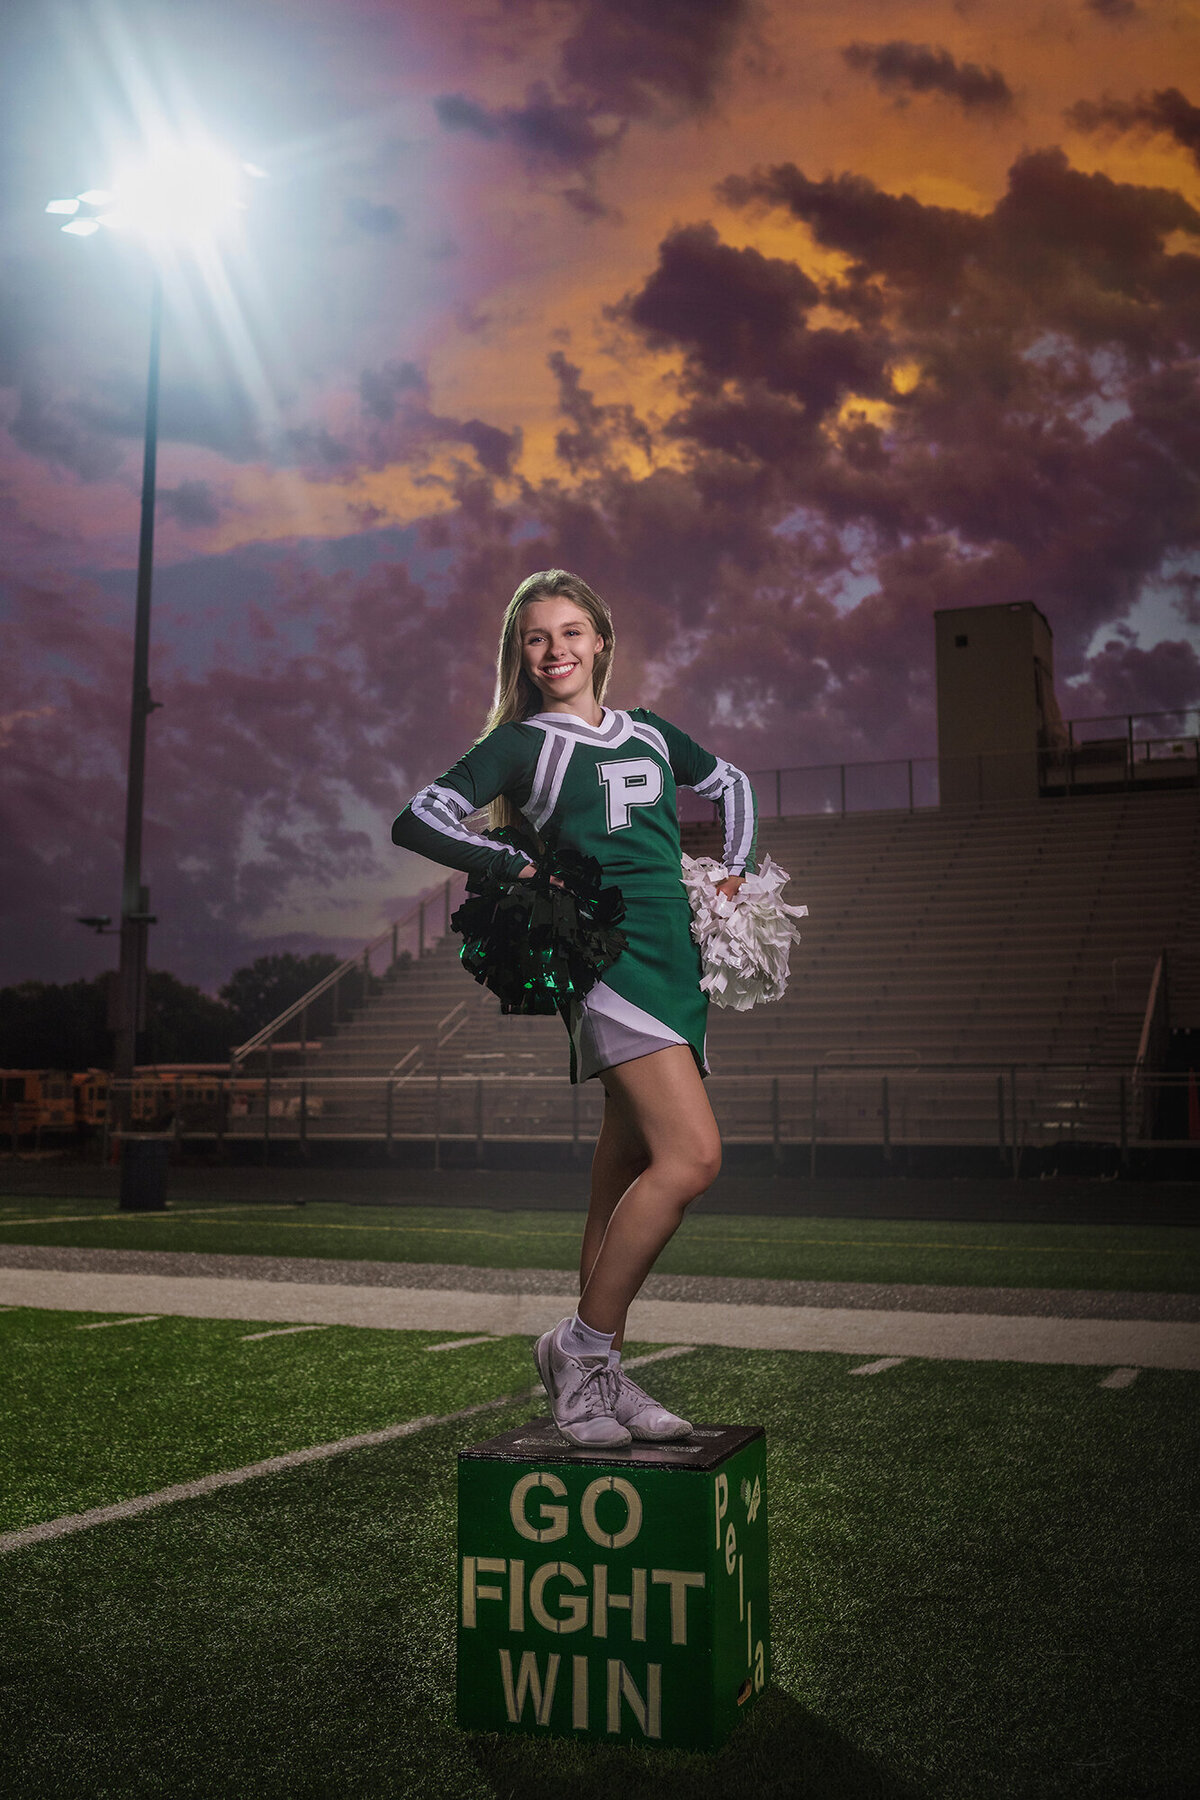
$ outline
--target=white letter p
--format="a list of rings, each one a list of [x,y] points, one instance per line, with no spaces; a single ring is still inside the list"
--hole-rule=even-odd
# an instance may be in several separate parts
[[[635,806],[650,806],[657,802],[663,791],[663,778],[661,766],[650,758],[641,757],[623,760],[597,763],[598,776],[606,791],[607,820],[609,833],[627,828],[630,823],[630,809]]]

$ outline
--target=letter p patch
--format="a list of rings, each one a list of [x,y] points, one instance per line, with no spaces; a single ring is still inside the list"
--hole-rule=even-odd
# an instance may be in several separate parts
[[[606,791],[607,825],[610,833],[627,828],[630,823],[631,807],[655,805],[663,793],[663,778],[661,766],[650,758],[640,757],[615,761],[605,761],[597,764],[598,777]]]

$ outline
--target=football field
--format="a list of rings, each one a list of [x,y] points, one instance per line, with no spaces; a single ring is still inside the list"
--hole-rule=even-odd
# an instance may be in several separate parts
[[[115,1219],[100,1203],[0,1202],[0,1276],[45,1284],[0,1312],[1,1789],[12,1796],[268,1795],[355,1796],[762,1796],[1184,1796],[1197,1766],[1195,1529],[1200,1377],[1185,1356],[1082,1362],[932,1353],[751,1348],[647,1338],[628,1352],[657,1358],[642,1378],[662,1402],[698,1422],[759,1422],[767,1428],[774,1665],[771,1688],[716,1756],[459,1732],[453,1724],[455,1461],[457,1450],[541,1412],[525,1333],[364,1323],[288,1315],[289,1295],[323,1285],[344,1310],[356,1292],[493,1297],[568,1291],[579,1216],[448,1213],[365,1219],[350,1208],[211,1208]],[[927,1318],[935,1288],[970,1339],[995,1317],[1071,1326],[1191,1325],[1196,1231],[980,1225],[697,1218],[664,1259],[664,1303],[756,1315],[792,1281],[823,1284],[808,1310]],[[278,1299],[261,1317],[171,1311],[171,1282],[233,1283],[257,1269]],[[72,1307],[67,1278],[155,1280],[159,1306]]]

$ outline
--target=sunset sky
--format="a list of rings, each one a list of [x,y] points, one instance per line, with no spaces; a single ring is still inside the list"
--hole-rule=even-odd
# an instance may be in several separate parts
[[[114,232],[84,241],[60,233],[45,201],[106,183],[123,148],[167,125],[203,129],[270,173],[222,256],[168,270],[152,651],[145,868],[157,917],[150,963],[211,989],[265,950],[351,949],[435,874],[388,842],[392,814],[475,737],[487,712],[498,618],[517,580],[541,566],[575,568],[611,602],[619,630],[614,704],[650,704],[747,769],[931,754],[935,607],[1033,599],[1054,627],[1059,698],[1066,717],[1200,705],[1200,4],[1087,0],[261,0],[88,4],[11,0],[0,25],[3,255],[0,279],[0,799],[5,912],[0,981],[89,977],[115,961],[114,945],[74,923],[77,912],[118,912],[150,281],[144,255]]]

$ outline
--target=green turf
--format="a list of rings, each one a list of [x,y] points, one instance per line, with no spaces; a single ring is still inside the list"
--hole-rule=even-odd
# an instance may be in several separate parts
[[[279,1454],[431,1414],[440,1416],[480,1401],[529,1389],[535,1377],[527,1340],[514,1337],[431,1356],[423,1347],[473,1334],[458,1332],[400,1332],[341,1327],[246,1342],[246,1334],[279,1329],[279,1324],[164,1317],[145,1324],[79,1329],[106,1315],[20,1309],[0,1314],[0,1362],[6,1374],[0,1397],[0,1533]]]
[[[1183,1800],[1196,1765],[1193,1528],[1200,1431],[1196,1376],[1148,1369],[1129,1390],[1101,1389],[1098,1369],[908,1361],[878,1378],[849,1378],[856,1358],[705,1350],[654,1367],[652,1387],[665,1403],[700,1419],[760,1419],[768,1429],[775,1684],[726,1749],[713,1758],[460,1734],[452,1726],[454,1451],[528,1414],[529,1403],[16,1552],[0,1562],[0,1789],[15,1800],[62,1796],[412,1796],[416,1800],[743,1800],[804,1794],[835,1800]],[[513,1340],[429,1357],[429,1335],[331,1330],[241,1345],[241,1322],[178,1321],[81,1334],[77,1314],[0,1314],[6,1356],[22,1340],[39,1373],[24,1424],[39,1433],[44,1505],[79,1503],[91,1458],[103,1460],[90,1492],[110,1499],[233,1459],[359,1431],[374,1423],[510,1391],[528,1353]],[[136,1447],[107,1456],[106,1439]]]
[[[817,1280],[1191,1292],[1200,1288],[1200,1229],[1193,1228],[741,1217],[696,1214],[689,1218],[655,1265],[660,1272]],[[583,1219],[578,1214],[426,1208],[395,1209],[382,1218],[364,1208],[315,1202],[303,1207],[188,1204],[160,1214],[121,1214],[102,1201],[41,1200],[0,1216],[0,1243],[37,1244],[543,1268],[571,1270],[576,1262]]]

